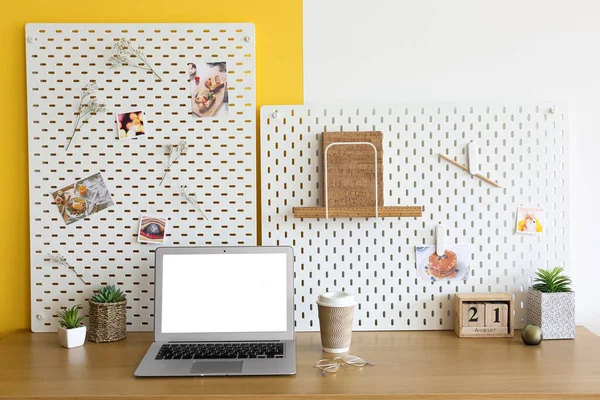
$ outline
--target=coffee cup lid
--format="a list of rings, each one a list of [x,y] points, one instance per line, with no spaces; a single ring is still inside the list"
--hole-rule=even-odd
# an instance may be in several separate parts
[[[343,307],[354,306],[355,304],[354,296],[344,292],[328,292],[319,296],[317,302],[318,305],[330,307]]]

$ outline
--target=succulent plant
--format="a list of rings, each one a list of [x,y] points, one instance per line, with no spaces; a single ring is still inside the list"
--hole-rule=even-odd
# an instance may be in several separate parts
[[[83,317],[78,315],[80,305],[76,305],[71,308],[62,310],[58,315],[60,319],[59,320],[59,324],[64,328],[68,329],[72,329],[77,328],[82,326]]]
[[[126,295],[122,291],[122,290],[118,288],[114,285],[107,285],[98,290],[98,292],[90,299],[93,301],[99,303],[114,303],[121,302],[126,300]]]
[[[555,268],[548,270],[539,269],[536,273],[537,276],[534,280],[534,284],[532,288],[541,292],[546,293],[568,292],[572,291],[570,286],[572,282],[568,276],[562,274],[564,269],[560,267],[555,267]]]

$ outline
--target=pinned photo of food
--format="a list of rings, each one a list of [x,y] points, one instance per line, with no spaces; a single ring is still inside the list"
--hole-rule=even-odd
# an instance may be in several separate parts
[[[229,112],[226,62],[215,62],[213,63],[188,63],[188,68],[190,83],[192,102],[192,112],[194,116],[202,118],[205,117],[215,117],[228,116]]]
[[[533,207],[519,206],[517,213],[517,221],[516,232],[517,234],[532,235],[540,235],[544,233],[545,219],[545,209],[538,207]]]
[[[119,113],[116,114],[117,130],[119,139],[132,139],[146,136],[146,126],[144,125],[145,117],[144,112],[140,110],[134,111]]]
[[[436,253],[436,246],[416,246],[416,255],[417,269],[421,278],[428,281],[433,282],[440,280],[466,280],[469,274],[470,254],[470,250],[468,244],[458,244],[447,246],[442,256]]]
[[[142,215],[140,218],[140,223],[138,231],[138,242],[145,243],[161,244],[165,242],[167,231],[167,226],[168,218],[160,216],[154,216]]]
[[[73,184],[64,187],[53,192],[52,196],[64,221],[68,225],[101,211],[114,205],[112,198],[103,178],[101,173],[97,173],[80,180]]]

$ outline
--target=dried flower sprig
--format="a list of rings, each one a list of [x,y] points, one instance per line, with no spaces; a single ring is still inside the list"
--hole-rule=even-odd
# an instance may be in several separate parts
[[[163,81],[162,77],[153,69],[145,54],[143,52],[143,48],[140,46],[134,47],[130,41],[125,38],[122,38],[114,44],[113,49],[115,52],[110,59],[111,68],[126,67],[136,68],[152,72],[161,82]],[[143,64],[137,63],[134,59],[139,59]]]
[[[181,191],[181,195],[183,195],[187,201],[191,204],[202,213],[203,216],[206,220],[211,221],[211,220],[205,213],[201,208],[196,199],[195,194],[189,194],[187,190],[187,186],[185,185],[181,185],[183,186],[180,186]]]
[[[52,262],[65,267],[75,273],[81,282],[85,284],[83,285],[88,285],[88,283],[83,279],[81,274],[80,274],[76,271],[74,266],[70,265],[65,257],[59,253],[55,254],[52,254],[48,253],[49,260]]]
[[[159,186],[163,186],[162,185],[165,179],[173,164],[177,162],[179,158],[185,155],[188,148],[187,140],[180,140],[178,144],[174,145],[171,144],[165,145],[165,151],[168,156],[168,165],[164,172],[163,176],[160,182]]]
[[[88,83],[82,90],[79,104],[77,108],[76,119],[74,123],[73,132],[66,147],[65,151],[67,151],[72,141],[76,134],[83,126],[88,121],[95,115],[99,113],[105,113],[107,110],[106,104],[99,103],[96,97],[92,95],[97,91],[98,87],[96,83]]]

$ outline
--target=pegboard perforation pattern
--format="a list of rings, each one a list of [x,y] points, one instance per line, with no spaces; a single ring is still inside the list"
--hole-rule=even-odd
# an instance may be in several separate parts
[[[128,330],[151,330],[153,323],[154,246],[136,242],[140,214],[164,214],[170,218],[167,243],[178,245],[256,245],[256,166],[255,45],[245,37],[254,38],[254,25],[246,23],[236,24],[28,24],[26,29],[29,141],[31,234],[31,294],[32,328],[35,332],[56,330],[56,316],[59,308],[84,303],[94,289],[105,283],[123,285],[128,295]],[[192,116],[187,62],[227,61],[230,113],[229,117],[197,119]],[[98,171],[102,172],[116,205],[69,226],[65,226],[50,195],[52,191]],[[142,46],[149,61],[163,81],[150,72],[134,68],[111,69],[109,63],[113,44],[123,37]],[[110,112],[95,116],[77,133],[69,149],[65,149],[71,134],[81,90],[87,83],[97,83],[97,100],[107,103]],[[114,112],[143,108],[149,132],[146,138],[126,141],[118,140]],[[187,154],[172,166],[163,185],[158,186],[168,162],[163,146],[186,140],[189,146]],[[47,261],[47,253],[62,253],[90,285],[83,285],[74,273]],[[187,185],[190,193],[194,193],[201,208],[212,218],[208,221],[180,195],[180,185]]]
[[[517,326],[522,324],[529,278],[537,268],[566,264],[568,257],[568,105],[541,103],[537,104],[413,104],[386,106],[315,107],[309,106],[270,106],[261,108],[262,200],[262,245],[291,245],[295,251],[295,305],[297,330],[318,330],[318,321],[315,300],[321,292],[345,289],[356,295],[358,302],[354,324],[357,330],[452,329],[453,294],[457,292],[509,292],[515,294]],[[321,131],[374,131],[384,131],[384,193],[386,205],[423,205],[423,218],[371,218],[293,219],[292,207],[323,206]],[[472,255],[470,276],[467,281],[433,283],[421,281],[417,274],[414,257],[414,246],[434,243],[434,227],[439,222],[444,222],[449,243],[470,243]],[[548,234],[543,236],[523,236],[514,234],[518,204],[539,205],[546,208]],[[462,163],[467,164],[466,145],[470,139],[479,142],[480,173],[500,182],[503,188],[497,189],[438,158],[440,151]],[[552,105],[558,105],[558,113],[548,112]]]

